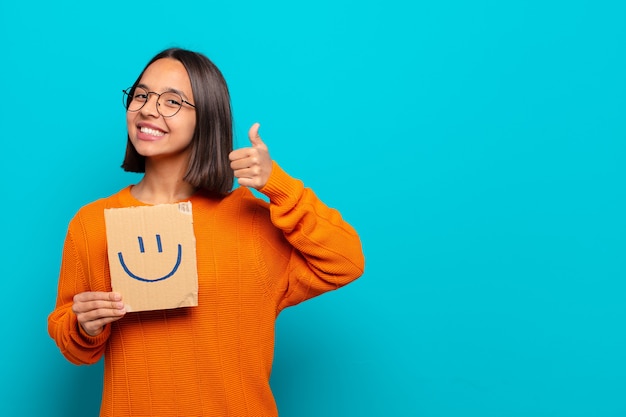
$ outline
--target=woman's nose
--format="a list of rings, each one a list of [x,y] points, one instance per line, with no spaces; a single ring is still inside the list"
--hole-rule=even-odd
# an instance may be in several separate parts
[[[159,104],[158,103],[159,96],[153,93],[149,93],[147,100],[143,107],[141,108],[141,112],[145,115],[156,117],[160,116],[158,109]],[[154,100],[153,98],[154,95]]]

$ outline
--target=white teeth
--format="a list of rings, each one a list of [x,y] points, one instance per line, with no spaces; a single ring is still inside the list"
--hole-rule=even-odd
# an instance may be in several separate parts
[[[143,134],[144,133],[154,136],[163,136],[164,134],[164,132],[146,127],[141,127],[140,130]]]

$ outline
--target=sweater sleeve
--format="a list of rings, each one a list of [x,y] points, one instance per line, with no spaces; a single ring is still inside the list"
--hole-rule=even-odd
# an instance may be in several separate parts
[[[270,199],[270,215],[272,224],[280,230],[290,245],[286,269],[286,287],[282,288],[278,307],[279,311],[287,307],[348,284],[363,274],[365,262],[360,239],[356,231],[342,217],[338,211],[325,205],[310,188],[304,187],[303,182],[286,174],[275,161],[269,181],[260,191]],[[270,250],[271,245],[264,245],[264,251]]]
[[[81,261],[81,256],[70,226],[65,240],[55,309],[48,317],[48,333],[54,339],[62,354],[71,362],[75,364],[92,364],[97,362],[103,354],[106,346],[106,342],[110,334],[110,325],[106,326],[103,332],[94,337],[88,335],[79,324],[76,316],[72,309],[74,295],[91,290],[85,275],[85,267]]]

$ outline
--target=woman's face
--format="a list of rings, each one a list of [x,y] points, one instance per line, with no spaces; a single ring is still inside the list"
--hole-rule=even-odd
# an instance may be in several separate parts
[[[163,117],[157,109],[157,94],[148,94],[148,100],[139,111],[126,113],[128,134],[131,142],[139,154],[155,162],[161,159],[179,159],[182,163],[186,163],[188,159],[191,140],[195,129],[196,121],[195,109],[190,105],[183,103],[181,109],[172,117]],[[185,68],[181,62],[170,58],[164,58],[156,61],[147,67],[138,84],[146,91],[160,94],[171,91],[177,92],[185,100],[193,104],[195,103],[189,77]]]

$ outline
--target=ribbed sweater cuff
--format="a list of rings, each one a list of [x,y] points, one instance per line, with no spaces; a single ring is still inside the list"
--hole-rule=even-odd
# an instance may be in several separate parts
[[[83,329],[75,318],[75,332],[73,332],[75,341],[80,345],[87,348],[100,345],[106,342],[110,334],[110,325],[106,325],[102,332],[96,336],[92,336],[86,333],[84,329]]]
[[[269,180],[259,191],[268,197],[269,197],[271,203],[279,205],[291,204],[295,204],[301,194],[304,187],[303,182],[290,176],[273,160],[273,165]]]

